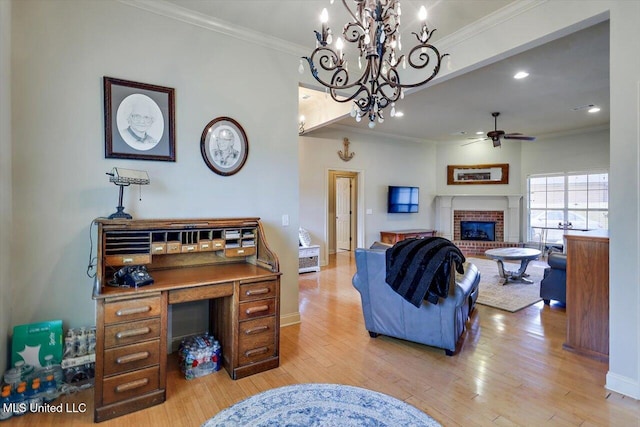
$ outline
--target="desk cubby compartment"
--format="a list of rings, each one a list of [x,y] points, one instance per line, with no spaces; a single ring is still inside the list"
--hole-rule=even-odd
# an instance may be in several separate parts
[[[149,232],[127,231],[119,231],[105,233],[104,245],[105,263],[110,266],[134,265],[147,264],[151,262],[151,237]]]
[[[151,237],[152,241],[151,242],[151,254],[163,254],[167,253],[167,233],[163,231],[157,232],[152,232]]]
[[[183,231],[181,234],[181,253],[197,252],[199,251],[198,238],[198,231]]]
[[[171,254],[180,253],[182,244],[181,236],[181,232],[167,232],[166,243],[167,250],[166,251],[167,254]]]

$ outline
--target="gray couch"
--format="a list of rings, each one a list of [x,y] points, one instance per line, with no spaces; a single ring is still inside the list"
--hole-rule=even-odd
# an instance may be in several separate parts
[[[465,329],[465,325],[477,299],[480,274],[474,264],[466,263],[464,275],[456,275],[453,267],[451,277],[454,282],[449,287],[449,296],[434,304],[424,301],[419,308],[404,299],[386,283],[386,268],[385,247],[370,249],[356,249],[355,254],[357,271],[352,280],[353,285],[360,292],[365,325],[371,336],[375,337],[380,334],[445,349],[447,355],[455,355],[457,342]]]

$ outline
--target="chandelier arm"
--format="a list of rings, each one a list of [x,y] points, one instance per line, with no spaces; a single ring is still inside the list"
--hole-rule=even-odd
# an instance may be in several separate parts
[[[313,77],[322,85],[330,89],[350,89],[357,86],[363,86],[365,83],[370,73],[371,64],[368,63],[362,74],[352,83],[348,85],[348,71],[340,65],[327,66],[326,64],[330,62],[330,55],[333,59],[337,59],[337,56],[333,50],[327,47],[317,47],[312,53],[310,57],[303,57],[308,63]],[[331,76],[331,82],[326,81],[320,77],[317,67],[316,68],[314,58],[318,55],[320,55],[320,66],[324,71],[333,72]],[[335,76],[343,71],[347,76],[343,85],[335,85]]]

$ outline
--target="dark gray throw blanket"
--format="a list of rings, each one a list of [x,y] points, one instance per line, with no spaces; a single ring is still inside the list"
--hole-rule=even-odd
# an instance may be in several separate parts
[[[386,251],[386,281],[392,288],[396,292],[416,307],[420,307],[424,298],[435,305],[440,297],[444,298],[448,297],[451,269],[451,262],[455,263],[456,271],[463,275],[465,258],[460,249],[448,240],[440,237],[433,237],[422,239],[407,239],[399,242]]]

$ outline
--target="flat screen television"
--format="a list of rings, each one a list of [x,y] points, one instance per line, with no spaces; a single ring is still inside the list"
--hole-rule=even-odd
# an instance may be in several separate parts
[[[419,204],[419,187],[401,186],[388,186],[388,213],[414,213],[418,212]]]

